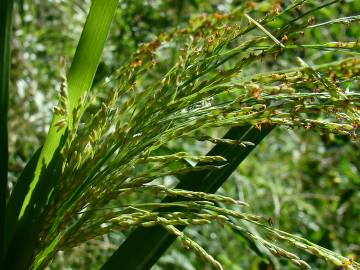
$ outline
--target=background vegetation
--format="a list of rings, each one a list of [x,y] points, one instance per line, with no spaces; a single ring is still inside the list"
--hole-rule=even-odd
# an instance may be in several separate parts
[[[358,139],[352,139],[345,135],[323,133],[313,129],[276,127],[241,165],[221,188],[219,193],[249,203],[252,214],[268,217],[271,226],[302,237],[354,260],[359,260],[360,252],[359,216],[360,212],[360,145]],[[10,192],[26,163],[44,141],[51,119],[51,110],[57,104],[60,72],[58,60],[62,55],[70,64],[90,6],[90,1],[41,1],[33,0],[15,5],[12,46],[11,74],[9,96],[9,166]],[[95,79],[94,86],[101,101],[105,100],[109,92],[103,85],[105,78],[111,74],[120,66],[128,62],[141,45],[164,33],[185,27],[189,21],[206,15],[215,20],[220,20],[223,15],[244,5],[243,1],[187,1],[177,0],[139,1],[121,0],[117,10]],[[299,37],[283,37],[282,42],[296,43],[295,38],[301,38],[301,44],[315,44],[319,47],[309,48],[299,46],[283,53],[277,58],[276,54],[247,67],[245,71],[248,75],[296,67],[295,60],[297,55],[313,65],[359,56],[359,45],[350,48],[319,46],[333,41],[358,42],[360,35],[359,19],[360,5],[358,1],[329,1],[329,5],[319,10],[306,20],[315,20],[313,24],[350,16],[357,17],[352,21],[332,24],[313,30],[299,30]],[[219,261],[225,269],[296,269],[290,261],[274,256],[269,251],[251,246],[242,233],[229,227],[210,224],[186,228],[186,233]],[[101,266],[127,235],[116,232],[110,232],[104,236],[100,236],[72,249],[58,252],[48,269],[95,269]],[[193,253],[183,248],[180,243],[174,243],[153,269],[211,269],[211,265],[201,260]],[[252,16],[260,17],[272,12],[280,12],[289,5],[288,1],[250,1],[245,4],[252,9]],[[152,72],[150,80],[157,81],[177,60],[177,45],[171,46],[170,41],[169,50],[165,48],[159,56],[160,67]],[[189,151],[200,155],[205,154],[213,144],[181,139],[168,144],[173,151]],[[304,252],[300,256],[315,269],[339,269],[332,265]],[[360,82],[355,75],[348,87],[359,94]],[[311,9],[325,5],[324,1],[309,1],[307,8]],[[244,222],[243,226],[255,233],[257,229],[253,224]],[[210,134],[219,137],[225,133],[225,129],[218,129]],[[169,183],[175,180],[167,175],[158,183]],[[284,24],[281,20],[274,22],[271,28]],[[149,199],[145,193],[138,201],[145,201]],[[151,83],[144,79],[141,83],[145,86]],[[96,111],[100,104],[94,104],[92,110]],[[254,36],[263,35],[261,29]],[[304,10],[299,10],[297,14],[304,14]]]

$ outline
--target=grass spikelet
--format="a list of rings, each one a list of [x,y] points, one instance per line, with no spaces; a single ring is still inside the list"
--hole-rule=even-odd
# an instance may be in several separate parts
[[[67,81],[65,67],[65,60],[62,56],[59,61],[60,69],[60,83],[59,100],[59,105],[54,107],[54,114],[59,116],[60,119],[57,121],[55,125],[60,129],[66,127],[68,124],[69,102],[67,86]]]
[[[163,221],[163,220],[159,218],[158,223],[163,226],[167,230],[171,233],[177,236],[179,240],[185,248],[190,249],[201,258],[206,262],[208,262],[213,265],[216,269],[220,270],[224,270],[220,263],[216,260],[202,248],[202,247],[192,240],[184,235],[184,234],[175,227],[173,226],[166,225],[166,223],[163,225]]]

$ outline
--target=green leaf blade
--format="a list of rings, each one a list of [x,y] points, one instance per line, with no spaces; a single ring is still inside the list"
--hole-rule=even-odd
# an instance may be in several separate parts
[[[59,129],[56,125],[60,116],[54,115],[49,132],[37,162],[36,167],[32,165],[26,175],[30,175],[31,179],[27,177],[20,178],[18,183],[21,187],[11,195],[13,203],[11,207],[17,211],[17,215],[16,219],[13,218],[7,222],[7,227],[14,231],[14,235],[7,237],[9,244],[7,248],[6,265],[7,269],[28,269],[32,263],[32,259],[37,241],[37,234],[41,225],[42,216],[46,210],[47,197],[49,193],[59,180],[56,176],[56,172],[61,166],[61,161],[60,152],[64,138],[66,137],[66,128]],[[68,73],[68,90],[70,111],[69,116],[69,126],[72,122],[72,110],[78,106],[81,97],[89,91],[93,81],[110,28],[118,4],[118,0],[93,0],[72,64]],[[23,245],[19,248],[18,241],[27,235],[28,241],[23,239]],[[16,253],[23,254],[23,258],[20,259],[16,257]],[[12,255],[13,251],[17,251]]]

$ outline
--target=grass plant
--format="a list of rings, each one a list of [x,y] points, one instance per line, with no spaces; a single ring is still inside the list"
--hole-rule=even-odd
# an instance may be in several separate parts
[[[263,14],[260,6],[247,1],[231,12],[196,16],[184,27],[162,34],[139,47],[130,60],[105,79],[99,90],[90,90],[115,10],[118,2],[93,0],[72,64],[67,73],[64,60],[60,61],[59,97],[48,136],[42,148],[29,162],[12,193],[7,205],[5,248],[6,252],[5,265],[8,269],[44,269],[59,251],[68,249],[110,232],[133,232],[101,269],[116,269],[120,265],[126,269],[149,269],[176,238],[185,247],[217,269],[224,269],[218,261],[183,231],[186,226],[214,223],[231,228],[245,235],[249,241],[266,249],[275,256],[287,259],[300,268],[310,268],[309,264],[284,247],[289,245],[318,257],[344,269],[360,269],[360,264],[298,236],[272,227],[268,218],[253,214],[248,203],[215,192],[251,151],[274,127],[280,126],[343,135],[358,141],[360,118],[360,94],[358,90],[360,70],[360,44],[358,40],[326,40],[322,43],[311,44],[304,36],[321,33],[321,29],[336,24],[352,25],[359,22],[359,16],[349,16],[315,23],[315,17],[331,5],[339,5],[340,1],[327,2],[320,5],[318,1],[294,0],[281,10],[276,4]],[[191,140],[216,145],[206,155],[190,151],[172,151],[171,144]],[[293,54],[293,66],[267,71],[266,61],[278,61]],[[327,56],[325,60],[311,61],[295,52],[317,50]],[[165,177],[178,177],[178,186],[158,183]],[[166,55],[175,54],[175,64],[169,63]],[[249,230],[244,222],[256,226],[258,233]],[[218,135],[230,129],[224,137]]]

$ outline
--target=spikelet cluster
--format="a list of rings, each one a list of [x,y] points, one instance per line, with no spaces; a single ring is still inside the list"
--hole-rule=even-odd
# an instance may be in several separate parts
[[[350,269],[360,269],[358,264],[304,240],[266,226],[267,218],[247,213],[239,207],[247,204],[222,195],[176,189],[161,183],[164,177],[177,177],[192,171],[217,170],[227,165],[227,160],[220,156],[207,156],[188,152],[171,150],[169,145],[176,140],[192,140],[239,145],[246,147],[254,146],[252,141],[222,139],[204,132],[210,129],[252,125],[260,130],[265,124],[346,135],[358,141],[360,121],[360,95],[358,91],[360,70],[360,59],[356,54],[344,57],[336,61],[317,65],[309,63],[305,59],[297,58],[296,66],[269,72],[257,64],[268,59],[277,59],[288,52],[309,47],[315,49],[357,50],[359,46],[358,41],[344,42],[339,41],[313,45],[298,43],[305,31],[313,31],[327,24],[315,24],[309,15],[300,22],[284,25],[278,29],[272,29],[267,24],[280,16],[293,16],[292,10],[301,8],[305,1],[295,1],[282,12],[277,8],[258,21],[250,13],[252,8],[248,6],[228,14],[202,15],[191,20],[188,27],[161,35],[149,43],[142,45],[128,64],[121,67],[107,79],[103,90],[107,98],[95,98],[81,104],[87,108],[81,118],[80,108],[72,112],[74,120],[63,153],[64,162],[61,180],[54,193],[62,195],[51,197],[51,207],[57,211],[48,215],[43,232],[44,248],[38,251],[37,265],[45,265],[58,250],[69,248],[110,231],[126,231],[138,226],[162,226],[171,233],[177,235],[181,243],[218,269],[222,269],[220,263],[174,226],[181,225],[204,224],[212,222],[242,230],[255,242],[259,242],[273,254],[291,260],[293,264],[302,268],[311,268],[308,264],[295,255],[265,239],[266,234],[340,266],[346,265]],[[67,122],[68,111],[66,87],[66,77],[62,76],[59,105],[54,112],[62,117],[57,125],[62,128]],[[262,229],[265,235],[255,235],[241,227],[241,221],[254,223]],[[170,66],[160,57],[168,53],[168,48],[174,48],[177,59],[175,64]],[[173,197],[173,202],[159,202],[164,196]],[[260,72],[248,72],[254,65]],[[172,209],[171,213],[165,212],[163,208]],[[329,24],[344,22],[332,20]]]

